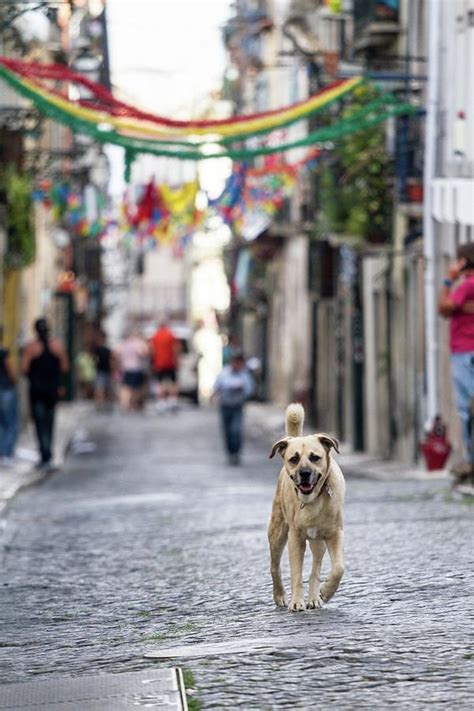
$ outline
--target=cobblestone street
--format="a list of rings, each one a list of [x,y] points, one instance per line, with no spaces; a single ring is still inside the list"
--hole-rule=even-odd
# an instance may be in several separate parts
[[[472,645],[472,505],[451,499],[447,481],[379,481],[352,477],[347,471],[346,534],[346,573],[337,595],[322,609],[293,614],[273,606],[267,546],[266,529],[280,462],[268,459],[271,442],[259,435],[248,441],[242,468],[228,468],[221,450],[216,412],[185,407],[175,415],[90,415],[88,432],[97,445],[95,453],[70,456],[63,471],[19,495],[6,513],[1,594],[0,682],[7,683],[52,675],[72,676],[104,672],[125,672],[153,667],[178,665],[193,672],[201,708],[288,709],[471,708],[474,668]],[[186,645],[198,656],[183,654],[159,662],[144,658],[144,653]],[[222,654],[219,647],[198,649],[196,645],[243,642],[248,651]],[[285,553],[284,578],[290,587]],[[291,644],[280,640],[291,635]]]

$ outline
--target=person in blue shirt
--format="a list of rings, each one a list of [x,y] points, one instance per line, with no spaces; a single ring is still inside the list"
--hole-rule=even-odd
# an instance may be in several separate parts
[[[18,412],[16,386],[16,379],[11,362],[8,349],[0,346],[0,465],[7,468],[14,466],[14,453],[18,429]]]
[[[244,356],[240,349],[236,348],[232,351],[229,364],[224,366],[214,385],[214,392],[218,400],[219,404],[225,446],[231,465],[238,465],[240,461],[240,453],[242,448],[243,414],[244,404],[252,394],[254,389],[254,384],[252,376],[246,366]]]

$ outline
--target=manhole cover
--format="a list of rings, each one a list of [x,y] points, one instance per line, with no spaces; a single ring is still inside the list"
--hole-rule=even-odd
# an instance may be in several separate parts
[[[38,709],[60,711],[135,711],[146,708],[161,711],[183,711],[187,709],[181,673],[177,668],[138,672],[41,680],[0,686],[0,710],[5,711],[25,709],[34,711]]]
[[[154,651],[148,651],[143,655],[147,658],[162,659],[187,658],[245,653],[249,654],[258,653],[301,646],[307,643],[308,637],[307,635],[299,637],[292,635],[286,635],[284,636],[254,638],[245,638],[222,642],[206,643],[190,645],[185,645],[166,648],[160,648]]]

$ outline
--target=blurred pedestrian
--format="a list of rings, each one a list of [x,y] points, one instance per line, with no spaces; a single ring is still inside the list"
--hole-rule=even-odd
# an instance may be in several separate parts
[[[96,336],[96,341],[93,347],[93,354],[95,362],[96,374],[94,389],[94,398],[97,408],[102,408],[111,400],[112,386],[112,376],[114,369],[114,357],[111,349],[107,345],[105,332],[101,329],[99,329]]]
[[[162,402],[166,406],[176,407],[178,395],[178,373],[180,349],[180,343],[170,328],[167,320],[163,319],[150,341],[152,356],[152,360],[153,376],[156,382],[157,390],[158,402]]]
[[[55,409],[62,392],[61,375],[69,371],[69,362],[63,345],[59,340],[50,338],[49,324],[45,318],[38,318],[34,324],[36,338],[25,346],[22,359],[22,372],[29,380],[29,394],[31,414],[35,427],[41,458],[37,468],[51,468],[53,442]]]
[[[240,455],[242,447],[243,419],[244,404],[252,394],[254,387],[253,379],[245,363],[245,359],[241,350],[236,348],[231,352],[229,364],[224,366],[214,385],[214,392],[218,399],[225,445],[230,464],[237,466],[240,462]]]
[[[122,384],[120,396],[120,403],[122,408],[129,411],[142,409],[144,399],[144,392],[148,368],[149,349],[147,344],[138,331],[131,331],[127,338],[121,343],[117,350],[117,358],[122,374]]]
[[[8,349],[0,346],[0,462],[3,467],[9,468],[14,465],[14,454],[18,430],[18,408],[16,388],[16,379]]]
[[[462,479],[470,475],[473,452],[472,453],[470,418],[470,407],[474,397],[474,243],[468,243],[460,246],[457,251],[457,258],[449,267],[447,277],[440,292],[438,306],[439,313],[450,321],[451,372],[456,398],[458,412],[461,420],[464,446],[464,461],[452,468],[453,473]]]
[[[91,400],[94,394],[94,385],[96,377],[96,369],[93,355],[87,350],[82,350],[78,352],[75,361],[78,388],[80,397]]]

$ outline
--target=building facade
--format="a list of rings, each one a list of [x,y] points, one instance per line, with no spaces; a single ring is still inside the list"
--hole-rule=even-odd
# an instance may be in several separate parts
[[[104,196],[107,188],[107,170],[99,170],[104,161],[103,151],[88,140],[75,137],[68,128],[43,118],[31,104],[20,97],[4,83],[0,81],[0,174],[3,190],[0,194],[1,276],[0,320],[3,325],[3,339],[17,363],[22,346],[31,335],[32,322],[40,315],[48,316],[55,333],[65,341],[72,363],[84,340],[86,324],[101,320],[101,250],[96,235],[83,233],[79,239],[51,206],[47,191],[62,188],[64,195],[73,193],[86,207],[88,222],[100,216],[89,214],[100,204],[105,204]],[[109,87],[105,2],[99,0],[81,1],[50,6],[46,4],[4,3],[0,9],[0,55],[35,62],[64,64]],[[20,213],[16,201],[21,190],[29,195],[22,212],[30,222],[12,226],[11,215]],[[72,371],[68,387],[69,398],[74,394],[74,380]],[[21,230],[22,253],[18,253],[16,234]],[[46,197],[32,202],[32,196],[41,192]],[[15,198],[9,184],[16,186]]]
[[[426,313],[425,335],[427,358],[426,380],[427,386],[427,417],[432,418],[439,411],[449,423],[453,423],[453,439],[459,450],[460,435],[451,385],[446,323],[439,319],[436,312],[437,295],[448,264],[454,258],[459,244],[474,241],[474,99],[472,89],[472,78],[474,74],[474,2],[470,0],[455,0],[449,3],[433,0],[429,4],[429,65],[428,112],[426,142],[424,249],[426,264],[425,295]]]

